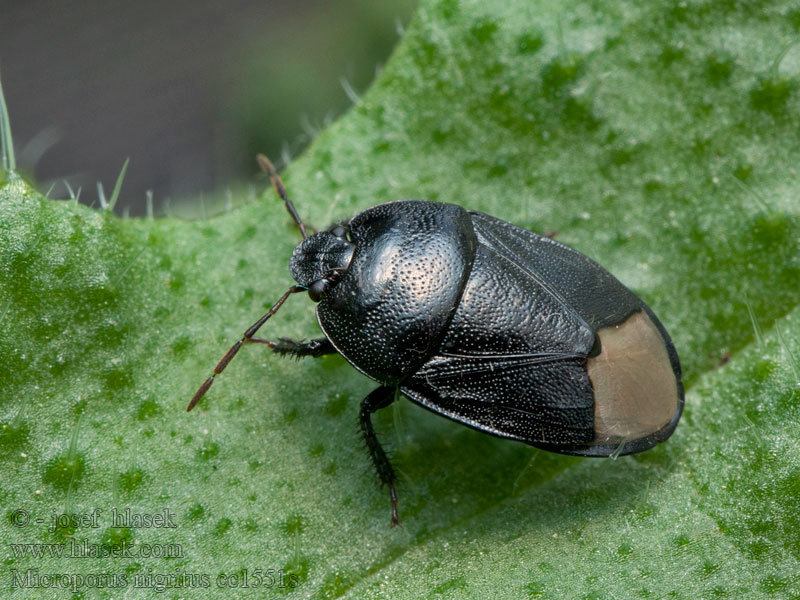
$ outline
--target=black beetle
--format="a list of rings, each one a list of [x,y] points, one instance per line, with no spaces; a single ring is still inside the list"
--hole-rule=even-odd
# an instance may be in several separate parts
[[[562,454],[608,457],[644,451],[672,435],[682,412],[684,397],[679,360],[670,337],[648,306],[602,267],[572,248],[488,215],[449,204],[418,200],[397,201],[372,207],[346,222],[309,236],[270,160],[260,154],[258,159],[303,235],[289,262],[291,274],[297,282],[231,347],[190,401],[187,411],[192,409],[245,342],[262,342],[281,355],[316,357],[338,352],[359,371],[382,384],[361,402],[360,425],[379,478],[391,490],[391,524],[398,524],[394,471],[372,427],[371,414],[393,402],[396,389],[425,408],[483,432]],[[304,291],[318,304],[316,312],[324,337],[306,343],[284,338],[276,342],[253,337],[291,294]]]

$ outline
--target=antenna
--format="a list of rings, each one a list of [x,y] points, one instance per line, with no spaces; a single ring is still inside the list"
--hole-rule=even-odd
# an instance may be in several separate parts
[[[235,356],[243,345],[248,342],[253,341],[253,337],[260,327],[275,314],[291,294],[306,291],[307,288],[300,286],[292,286],[270,309],[269,311],[245,331],[241,339],[232,346],[220,360],[214,368],[213,372],[209,378],[200,386],[187,407],[187,412],[192,410],[203,397],[214,382],[215,377],[222,372]]]
[[[291,216],[299,228],[304,239],[308,237],[305,226],[291,201],[288,196],[285,187],[274,166],[268,158],[262,154],[257,154],[257,160],[261,168],[269,177],[276,192],[284,202],[287,211]]]

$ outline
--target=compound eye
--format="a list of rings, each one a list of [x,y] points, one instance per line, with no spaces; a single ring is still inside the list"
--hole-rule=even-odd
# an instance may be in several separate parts
[[[309,296],[312,301],[317,302],[321,301],[327,291],[329,285],[327,281],[323,279],[321,279],[312,283],[308,290]]]
[[[345,238],[347,232],[346,228],[342,225],[337,225],[329,232],[331,233],[338,238]]]

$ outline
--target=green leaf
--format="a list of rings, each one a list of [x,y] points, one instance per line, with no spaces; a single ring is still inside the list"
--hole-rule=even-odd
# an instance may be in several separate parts
[[[390,529],[388,494],[378,488],[355,426],[359,401],[375,386],[337,357],[297,362],[277,359],[262,347],[245,347],[192,414],[183,412],[189,398],[230,344],[292,284],[285,265],[299,237],[272,191],[234,211],[201,221],[121,219],[68,202],[47,201],[11,173],[0,190],[0,495],[5,562],[0,585],[25,597],[67,597],[63,579],[84,597],[166,597],[465,598],[796,598],[800,587],[800,255],[798,93],[800,12],[789,2],[719,0],[615,3],[525,1],[473,3],[423,2],[397,51],[369,92],[285,173],[286,185],[305,220],[320,227],[381,202],[412,196],[458,203],[557,237],[599,261],[645,299],[671,332],[684,365],[687,411],[673,438],[651,451],[613,461],[556,456],[477,433],[401,401],[376,420],[399,465],[402,528]],[[266,327],[265,337],[318,335],[311,301],[295,295]],[[28,548],[45,555],[24,557],[24,543],[72,544],[118,555],[82,558],[50,556],[59,546]],[[161,517],[160,524],[125,529],[110,521],[112,509]],[[176,556],[126,556],[129,548]],[[54,512],[76,516],[50,528]]]

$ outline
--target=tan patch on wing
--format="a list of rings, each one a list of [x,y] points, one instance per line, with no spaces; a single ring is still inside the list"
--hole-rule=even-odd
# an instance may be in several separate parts
[[[664,340],[646,312],[643,310],[632,315],[620,325],[600,329],[597,333],[601,343],[601,354],[587,360],[588,373],[594,389],[595,401],[595,444],[612,443],[639,439],[658,431],[667,425],[676,413],[679,405],[678,385],[669,358]]]

